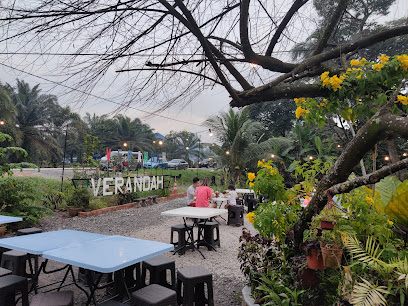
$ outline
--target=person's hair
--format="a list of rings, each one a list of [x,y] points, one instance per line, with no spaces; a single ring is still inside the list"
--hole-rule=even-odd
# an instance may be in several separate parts
[[[201,180],[197,177],[193,178],[193,184],[198,182]]]
[[[230,190],[235,190],[235,186],[231,184],[232,185],[229,185],[227,189]]]
[[[201,186],[209,186],[209,180],[206,176],[206,178],[203,178],[201,182]]]

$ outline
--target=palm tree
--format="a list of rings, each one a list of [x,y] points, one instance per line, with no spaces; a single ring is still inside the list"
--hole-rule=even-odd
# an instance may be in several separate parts
[[[6,88],[12,98],[12,102],[17,111],[16,122],[16,126],[18,130],[15,136],[17,144],[20,144],[29,154],[29,160],[37,162],[41,160],[53,158],[55,162],[60,155],[61,148],[58,142],[52,133],[53,129],[53,124],[52,119],[56,110],[59,106],[56,97],[52,95],[48,95],[40,94],[39,85],[30,88],[29,84],[23,81],[17,80],[17,86],[16,90],[7,83]]]
[[[290,143],[283,137],[264,139],[263,127],[261,123],[252,121],[248,115],[248,109],[245,108],[239,111],[235,111],[231,109],[227,112],[211,117],[205,121],[205,125],[215,132],[216,137],[222,146],[216,146],[212,147],[215,153],[219,155],[221,162],[228,167],[232,176],[232,181],[240,183],[242,173],[249,167],[255,167],[257,160],[265,158],[268,153],[272,152],[274,146],[286,147]]]
[[[165,145],[165,149],[168,155],[169,159],[178,158],[183,158],[191,164],[190,156],[196,156],[200,158],[199,153],[200,155],[200,141],[196,134],[187,131],[175,132],[171,131],[166,137]]]

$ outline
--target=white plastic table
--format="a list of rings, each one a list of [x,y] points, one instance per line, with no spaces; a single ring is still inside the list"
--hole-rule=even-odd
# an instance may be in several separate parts
[[[162,212],[161,215],[166,216],[183,217],[186,232],[188,232],[188,226],[186,222],[186,218],[194,218],[193,228],[195,227],[199,228],[198,233],[198,238],[195,242],[190,235],[186,242],[186,246],[181,247],[184,248],[189,245],[193,246],[193,250],[197,250],[202,256],[205,260],[204,254],[195,245],[201,237],[203,242],[214,250],[217,251],[213,246],[206,242],[203,234],[198,226],[199,219],[204,219],[206,220],[213,217],[228,213],[228,210],[224,209],[213,208],[199,207],[184,207],[166,211]],[[174,253],[181,249],[179,247]]]
[[[238,193],[246,194],[247,193],[254,193],[254,191],[250,189],[236,189],[235,191]]]
[[[228,213],[228,210],[224,209],[213,208],[199,207],[181,207],[183,208],[179,208],[167,211],[162,212],[161,215],[166,216],[173,216],[187,218],[206,219]]]
[[[212,201],[218,204],[218,208],[222,208],[221,207],[224,202],[228,202],[229,197],[214,197],[213,196]]]
[[[21,217],[14,217],[10,216],[0,215],[0,224],[5,224],[10,223],[19,222],[23,220]]]

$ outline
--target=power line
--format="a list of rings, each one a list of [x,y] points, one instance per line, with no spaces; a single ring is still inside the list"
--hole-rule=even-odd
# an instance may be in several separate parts
[[[53,81],[48,79],[17,68],[8,65],[0,62],[0,66],[1,65],[6,67],[29,75],[46,81],[66,88],[75,91],[79,92],[83,94],[103,100],[107,102],[115,104],[120,106],[124,106],[121,103],[117,102],[98,96],[94,94],[83,91],[76,88]],[[150,115],[157,116],[161,118],[167,119],[191,125],[199,126],[202,127],[202,125],[185,121],[169,117],[154,113],[143,110],[129,105],[127,107]]]

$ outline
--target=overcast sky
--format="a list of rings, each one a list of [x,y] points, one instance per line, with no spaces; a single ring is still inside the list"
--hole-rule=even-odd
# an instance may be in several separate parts
[[[90,97],[85,104],[78,100],[78,94],[67,93],[70,83],[64,82],[62,87],[46,80],[58,81],[58,78],[49,73],[58,65],[58,61],[54,58],[48,62],[46,61],[37,64],[38,56],[13,56],[12,58],[5,54],[0,54],[0,81],[3,83],[9,83],[14,86],[16,78],[26,81],[32,86],[39,84],[42,91],[48,93],[56,95],[61,105],[65,106],[69,105],[74,111],[78,112],[83,116],[88,112],[92,114],[102,115],[113,112],[116,108],[115,99],[120,88],[113,88],[109,87],[110,79],[115,77],[115,72],[109,72],[105,78],[93,92],[94,96]],[[229,99],[227,91],[219,87],[212,89],[204,89],[201,94],[194,99],[191,103],[184,107],[176,105],[159,114],[163,117],[154,116],[149,116],[149,113],[154,110],[154,105],[149,106],[136,104],[131,108],[122,113],[132,118],[139,117],[145,123],[149,124],[155,131],[165,135],[172,130],[176,131],[180,131],[185,129],[191,132],[200,132],[203,141],[211,141],[202,122],[210,116],[214,115],[222,111],[227,111],[229,107]],[[396,19],[404,17],[408,18],[408,0],[397,0],[393,6],[387,19]],[[6,46],[2,45],[0,53],[6,51],[12,51],[10,45]],[[300,27],[302,33],[301,37],[307,37],[304,28]],[[122,74],[120,78],[126,78],[127,74]],[[173,118],[174,120],[166,119],[165,117]],[[159,105],[161,101],[154,101]],[[259,71],[261,75],[264,73]]]

